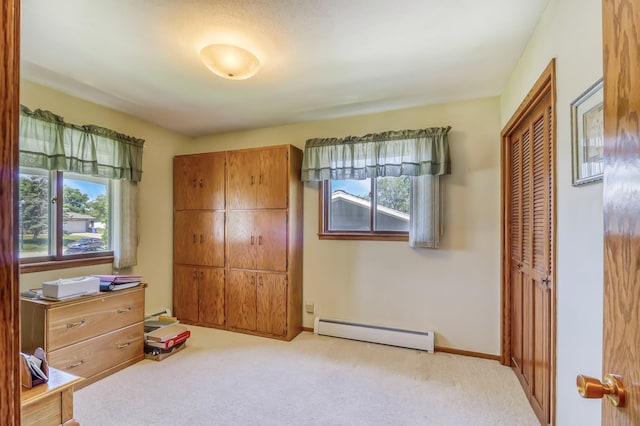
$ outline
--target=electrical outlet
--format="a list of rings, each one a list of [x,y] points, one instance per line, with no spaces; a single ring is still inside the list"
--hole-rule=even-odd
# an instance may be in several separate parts
[[[314,314],[315,308],[314,304],[311,302],[307,302],[305,305],[305,309],[306,313],[310,314]]]

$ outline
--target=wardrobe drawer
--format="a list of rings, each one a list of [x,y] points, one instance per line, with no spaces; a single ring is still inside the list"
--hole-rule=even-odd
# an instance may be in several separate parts
[[[50,365],[61,370],[81,377],[88,378],[118,365],[132,360],[139,356],[141,360],[143,356],[144,334],[144,325],[142,322],[54,351],[49,352],[48,359]]]
[[[84,340],[140,321],[144,316],[144,292],[140,291],[123,295],[114,294],[86,301],[53,308],[48,311],[48,328],[46,332],[47,351],[52,351]]]

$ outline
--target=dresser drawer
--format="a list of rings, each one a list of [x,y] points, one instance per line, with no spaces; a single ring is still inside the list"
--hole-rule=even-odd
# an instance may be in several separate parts
[[[95,336],[132,324],[139,322],[144,318],[144,291],[139,291],[121,295],[114,293],[106,296],[85,301],[53,308],[48,310],[48,328],[46,332],[46,350],[50,352]]]
[[[144,335],[144,324],[142,322],[57,350],[49,352],[48,357],[49,365],[74,375],[87,378],[138,357],[142,359],[143,355]]]

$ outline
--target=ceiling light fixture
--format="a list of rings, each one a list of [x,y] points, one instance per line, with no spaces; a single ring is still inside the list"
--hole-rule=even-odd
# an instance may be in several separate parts
[[[204,47],[200,51],[200,57],[203,62],[212,72],[221,77],[236,80],[241,80],[249,78],[256,74],[260,66],[260,62],[254,54],[242,48],[230,45],[222,44],[212,44]]]

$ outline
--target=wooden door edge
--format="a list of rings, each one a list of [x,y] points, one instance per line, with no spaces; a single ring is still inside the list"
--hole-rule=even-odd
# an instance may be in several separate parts
[[[0,206],[2,213],[2,235],[0,241],[1,254],[0,277],[0,317],[4,318],[0,323],[0,371],[0,423],[9,426],[20,424],[21,405],[21,393],[19,356],[20,344],[19,287],[18,241],[16,237],[17,206],[18,194],[16,181],[18,166],[18,142],[19,96],[20,77],[19,73],[20,53],[20,0],[6,0],[0,7],[0,18],[2,22],[0,29],[0,55],[3,72],[0,78],[0,172],[2,184],[0,190]]]
[[[501,338],[500,361],[502,365],[511,366],[511,315],[509,303],[511,296],[508,284],[510,275],[510,262],[508,258],[510,253],[510,244],[508,223],[510,199],[507,195],[509,182],[507,174],[509,170],[507,145],[510,135],[535,107],[547,94],[551,94],[552,144],[551,148],[553,167],[552,206],[553,216],[551,233],[552,237],[553,256],[551,257],[552,267],[551,309],[550,322],[550,380],[549,384],[550,404],[550,424],[555,424],[556,404],[555,398],[556,390],[556,245],[556,189],[557,185],[556,172],[556,143],[557,139],[556,98],[556,59],[552,58],[503,129],[500,134],[501,198],[500,220],[501,226]]]

